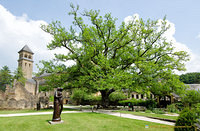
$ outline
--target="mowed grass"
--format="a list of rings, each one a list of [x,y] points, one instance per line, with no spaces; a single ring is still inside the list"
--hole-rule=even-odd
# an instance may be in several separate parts
[[[0,114],[9,114],[22,113],[38,112],[53,112],[53,109],[43,109],[36,111],[38,110],[28,109],[23,109],[25,110],[22,109],[20,110],[0,110]],[[77,109],[63,108],[63,111],[78,111],[78,109]]]
[[[29,116],[13,117],[0,117],[0,130],[5,131],[55,131],[53,130],[60,131],[172,131],[173,129],[172,127],[165,125],[143,121],[119,117],[96,113],[72,113],[70,114],[62,114],[62,120],[64,120],[64,123],[55,125],[51,125],[47,122],[52,119],[52,115]],[[145,128],[145,124],[149,126],[149,128]]]
[[[162,114],[147,113],[139,112],[125,111],[124,111],[116,111],[114,112],[119,112],[123,113],[136,115],[143,116],[152,117],[159,118],[168,119],[175,120],[179,117],[177,116],[169,116]]]

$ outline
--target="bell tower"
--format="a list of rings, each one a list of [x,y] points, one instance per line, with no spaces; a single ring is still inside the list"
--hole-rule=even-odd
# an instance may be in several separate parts
[[[26,44],[18,53],[19,53],[18,67],[21,67],[24,74],[24,77],[27,79],[32,79],[33,63],[33,54],[34,54]]]

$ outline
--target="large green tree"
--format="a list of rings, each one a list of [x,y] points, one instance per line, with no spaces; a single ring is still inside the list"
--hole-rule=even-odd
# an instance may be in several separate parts
[[[103,106],[107,106],[109,102],[108,96],[114,91],[123,89],[140,92],[147,92],[157,83],[161,80],[164,80],[167,74],[169,80],[173,73],[174,70],[184,70],[184,63],[187,59],[187,53],[183,51],[176,52],[173,47],[173,43],[167,41],[164,35],[165,32],[170,28],[165,18],[162,20],[152,20],[148,19],[147,21],[135,18],[127,22],[122,22],[120,26],[117,27],[115,23],[117,19],[112,17],[110,13],[101,16],[100,11],[94,10],[79,12],[79,6],[75,6],[71,5],[71,12],[68,14],[73,16],[74,20],[70,27],[65,27],[59,21],[53,22],[47,26],[43,24],[42,29],[53,36],[53,40],[46,46],[51,50],[58,48],[62,48],[66,49],[66,54],[55,54],[55,60],[66,63],[70,60],[73,60],[76,64],[67,68],[60,68],[64,66],[60,63],[59,65],[51,61],[49,62],[43,62],[44,66],[43,71],[59,74],[60,73],[65,73],[62,80],[66,81],[62,83],[67,87],[78,88],[86,88],[95,91],[100,91],[102,96],[102,102]],[[85,24],[84,20],[89,21]],[[172,88],[170,92],[174,92]],[[166,87],[167,81],[165,85]]]
[[[8,66],[3,66],[1,70],[0,71],[0,89],[4,91],[5,91],[6,85],[6,84],[10,85],[12,82],[12,77],[10,69],[9,70]]]

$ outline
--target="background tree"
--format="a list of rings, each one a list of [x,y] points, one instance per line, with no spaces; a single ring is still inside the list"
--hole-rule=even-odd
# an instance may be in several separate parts
[[[24,78],[24,72],[23,74],[22,68],[18,67],[20,68],[17,68],[14,72],[14,79],[15,79],[23,84],[25,84],[26,80],[25,76]]]
[[[172,75],[174,70],[184,70],[184,61],[188,60],[186,52],[182,51],[177,52],[174,50],[173,43],[167,41],[163,34],[169,29],[166,19],[160,20],[146,20],[134,18],[126,23],[122,22],[118,28],[115,23],[117,19],[112,17],[109,13],[102,16],[99,15],[100,11],[95,10],[85,11],[79,14],[79,6],[76,7],[71,4],[72,11],[68,14],[74,16],[73,25],[67,28],[61,25],[60,21],[53,22],[47,26],[43,24],[42,28],[45,32],[50,33],[53,37],[53,39],[47,47],[51,50],[58,48],[66,48],[66,54],[55,54],[56,61],[64,62],[68,62],[68,60],[73,60],[76,64],[61,71],[67,74],[64,79],[68,82],[66,87],[79,88],[87,88],[94,91],[100,91],[102,96],[102,104],[105,108],[109,103],[109,95],[116,90],[126,89],[138,92],[147,92],[161,79],[165,79],[164,75]],[[63,64],[58,64],[51,62],[43,62],[44,66],[43,70],[48,70],[55,73]],[[87,18],[90,23],[84,23],[83,19]]]
[[[0,71],[0,89],[4,91],[5,91],[6,87],[6,84],[11,85],[12,81],[12,77],[11,72],[8,67],[9,66],[3,66],[1,70]]]
[[[180,81],[184,82],[186,84],[200,84],[200,73],[198,72],[194,72],[192,73],[188,73],[180,75]]]

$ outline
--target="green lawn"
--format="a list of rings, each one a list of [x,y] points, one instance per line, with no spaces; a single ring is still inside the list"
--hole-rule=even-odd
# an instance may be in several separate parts
[[[115,112],[119,112],[123,113],[136,115],[143,116],[153,117],[157,118],[161,118],[175,120],[179,117],[175,116],[167,116],[163,114],[159,114],[147,113],[139,112],[125,111],[117,111]]]
[[[60,131],[172,131],[173,129],[172,127],[155,123],[148,122],[144,121],[130,119],[107,115],[106,114],[92,113],[73,113],[69,114],[62,114],[62,120],[64,120],[64,123],[56,125],[51,125],[47,122],[52,119],[52,115],[31,116],[9,117],[4,117],[0,118],[0,130],[7,131],[28,131],[55,131],[53,130]],[[145,128],[145,124],[149,126],[149,128]]]
[[[52,111],[53,113],[53,109],[42,109],[38,111],[36,110],[31,109],[33,110],[29,109],[30,110],[26,109],[22,110],[24,109],[20,110],[0,110],[0,114],[7,114],[20,113],[24,113],[37,112],[51,112]],[[63,108],[63,111],[79,111],[77,109]]]

